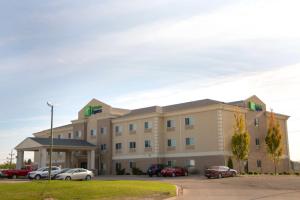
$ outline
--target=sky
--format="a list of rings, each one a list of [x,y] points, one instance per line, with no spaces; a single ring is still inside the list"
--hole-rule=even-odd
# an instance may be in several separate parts
[[[300,38],[299,13],[300,0],[184,0],[89,0],[85,1],[73,0],[47,1],[29,0],[25,1],[9,0],[0,0],[0,111],[0,163],[6,161],[9,152],[20,142],[34,132],[49,128],[50,124],[50,111],[46,104],[47,100],[55,104],[54,126],[64,125],[77,118],[77,113],[91,98],[96,98],[112,106],[131,109],[155,105],[165,105],[208,98],[226,102],[245,99],[255,94],[266,103],[269,110],[291,116],[288,122],[290,153],[291,159],[300,161],[300,92]],[[27,159],[32,154],[26,154]]]

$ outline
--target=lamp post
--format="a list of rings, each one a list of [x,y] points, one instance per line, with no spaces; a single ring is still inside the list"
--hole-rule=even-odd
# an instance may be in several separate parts
[[[49,162],[49,166],[48,177],[49,181],[51,181],[51,172],[52,162],[52,158],[53,142],[53,104],[52,104],[49,102],[47,102],[47,104],[50,108],[51,106],[51,122],[50,137],[51,141],[50,150]]]

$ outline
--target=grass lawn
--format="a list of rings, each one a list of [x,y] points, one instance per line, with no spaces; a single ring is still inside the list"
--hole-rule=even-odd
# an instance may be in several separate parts
[[[144,198],[161,199],[174,196],[176,189],[173,185],[166,183],[151,181],[141,181],[121,180],[119,181],[51,181],[50,183],[47,181],[34,181],[30,182],[9,184],[5,183],[0,183],[0,199],[19,200],[43,200],[47,199],[64,200],[70,200],[68,199],[77,200],[112,199],[142,199]]]

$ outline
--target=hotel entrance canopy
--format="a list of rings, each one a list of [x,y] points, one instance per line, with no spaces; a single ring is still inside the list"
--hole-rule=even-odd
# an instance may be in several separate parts
[[[88,165],[89,169],[94,169],[95,167],[95,151],[97,147],[97,146],[90,143],[84,140],[72,139],[63,139],[53,138],[53,151],[62,152],[66,152],[66,163],[68,163],[71,157],[70,153],[73,151],[87,151],[88,155]],[[17,169],[18,169],[22,168],[24,159],[24,151],[39,151],[39,167],[43,167],[46,166],[47,150],[50,149],[51,145],[51,139],[49,138],[45,138],[29,137],[24,140],[18,145],[14,148],[17,150]]]

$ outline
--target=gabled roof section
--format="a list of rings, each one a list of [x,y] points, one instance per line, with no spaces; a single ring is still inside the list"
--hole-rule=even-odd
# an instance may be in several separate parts
[[[158,113],[162,113],[162,108],[159,106],[153,106],[149,107],[143,108],[131,110],[128,114],[126,114],[123,116],[121,117],[129,117],[138,115],[143,114]]]
[[[189,102],[183,103],[173,105],[165,106],[163,108],[163,112],[171,112],[180,110],[196,108],[197,107],[202,107],[217,104],[223,104],[224,102],[217,101],[215,100],[208,99],[204,99],[202,100],[193,101]]]
[[[107,107],[111,107],[111,106],[107,104],[102,102],[95,98],[94,98],[88,102],[79,112],[83,112],[85,107],[89,105],[101,104],[102,105]]]

